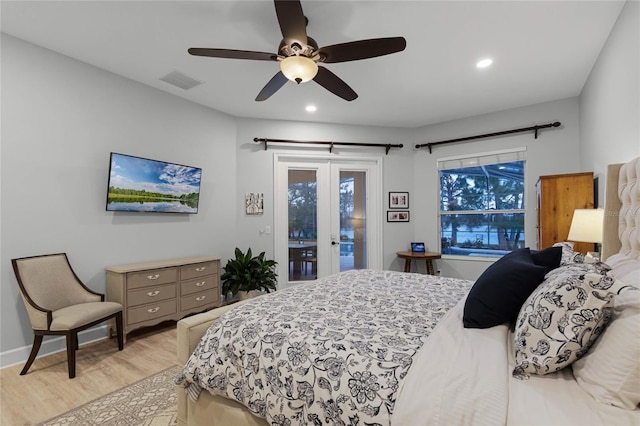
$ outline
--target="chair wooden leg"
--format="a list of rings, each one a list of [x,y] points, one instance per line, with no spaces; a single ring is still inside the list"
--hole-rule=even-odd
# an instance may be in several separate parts
[[[123,350],[124,342],[123,320],[123,316],[122,312],[119,312],[115,317],[117,333],[118,345],[119,351]]]
[[[31,352],[27,361],[23,369],[20,373],[20,375],[25,375],[36,358],[38,352],[41,346],[43,339],[43,335],[35,334]]]
[[[67,347],[67,355],[69,378],[71,379],[75,377],[76,371],[76,350],[78,337],[77,336],[77,332],[73,330],[66,333]]]

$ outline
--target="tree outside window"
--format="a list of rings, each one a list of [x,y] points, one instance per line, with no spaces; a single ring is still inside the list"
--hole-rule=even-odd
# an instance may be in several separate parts
[[[440,170],[440,209],[441,251],[445,254],[476,256],[501,256],[510,251],[524,246],[524,161],[515,161],[495,164]]]

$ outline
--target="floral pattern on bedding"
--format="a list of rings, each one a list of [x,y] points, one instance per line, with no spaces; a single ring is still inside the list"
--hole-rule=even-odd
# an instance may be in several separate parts
[[[273,425],[334,424],[389,424],[399,386],[412,364],[412,359],[441,318],[469,291],[472,281],[387,271],[360,270],[341,273],[290,289],[262,296],[225,314],[213,323],[177,378],[176,383],[184,386],[192,399],[196,399],[202,389],[239,401],[255,414],[266,419]]]
[[[515,355],[516,365],[512,375],[518,379],[528,379],[530,374],[543,375],[552,373],[566,367],[584,355],[605,329],[611,317],[614,297],[625,285],[606,274],[611,268],[603,262],[583,263],[579,261],[566,264],[548,273],[543,282],[529,297],[520,309],[515,329]]]

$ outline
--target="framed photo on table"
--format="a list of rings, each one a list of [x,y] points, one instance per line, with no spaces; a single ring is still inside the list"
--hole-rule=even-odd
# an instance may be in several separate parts
[[[389,192],[389,209],[409,209],[409,192]]]
[[[409,211],[387,211],[387,222],[409,222]]]

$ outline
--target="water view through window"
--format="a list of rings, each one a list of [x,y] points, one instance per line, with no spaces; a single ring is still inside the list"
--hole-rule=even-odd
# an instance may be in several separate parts
[[[524,247],[524,161],[513,162],[440,170],[440,213],[441,249],[443,254],[474,256],[501,256],[514,249]]]

